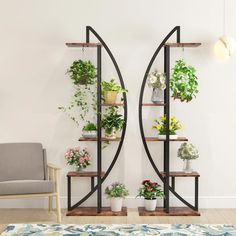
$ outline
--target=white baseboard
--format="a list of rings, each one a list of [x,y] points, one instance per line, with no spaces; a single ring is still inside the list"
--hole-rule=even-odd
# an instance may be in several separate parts
[[[236,196],[201,196],[203,197],[199,197],[199,208],[236,208]],[[1,199],[0,202],[0,208],[47,208],[48,204],[48,202],[46,198],[40,199]],[[129,208],[136,208],[139,206],[143,206],[143,199],[137,198],[134,197],[134,196],[130,196],[125,199],[124,204],[126,206]],[[88,199],[86,203],[82,205],[84,206],[95,206],[96,204],[96,199],[94,198],[92,199]],[[184,206],[175,198],[171,197],[170,200],[170,204],[174,206]],[[67,208],[67,199],[66,195],[61,197],[61,202],[62,208]],[[108,206],[109,204],[109,200],[105,198],[103,198],[103,206]],[[186,200],[193,203],[193,197],[184,197]],[[72,199],[72,203],[78,201],[79,199],[80,198],[73,197]],[[162,200],[158,200],[158,204],[162,205]]]

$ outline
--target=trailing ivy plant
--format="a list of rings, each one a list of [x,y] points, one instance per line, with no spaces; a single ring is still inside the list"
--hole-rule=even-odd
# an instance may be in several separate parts
[[[196,75],[195,76],[196,70],[195,68],[191,66],[187,66],[184,60],[182,58],[181,60],[177,60],[173,68],[171,69],[173,70],[172,75],[170,81],[170,87],[173,93],[173,97],[176,99],[180,99],[182,102],[184,101],[188,102],[192,100],[196,95],[198,92],[198,79]]]

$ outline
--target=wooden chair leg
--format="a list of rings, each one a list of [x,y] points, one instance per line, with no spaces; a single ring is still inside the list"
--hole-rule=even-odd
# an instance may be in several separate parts
[[[52,211],[53,209],[53,197],[51,196],[49,196],[49,197],[48,201],[49,199],[48,205],[49,207],[49,211]]]
[[[61,210],[60,201],[60,197],[58,193],[56,196],[57,213],[57,222],[60,223],[61,223]]]

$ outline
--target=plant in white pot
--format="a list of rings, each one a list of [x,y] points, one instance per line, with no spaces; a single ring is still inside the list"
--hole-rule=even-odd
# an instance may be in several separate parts
[[[118,85],[116,81],[113,79],[111,79],[110,82],[102,81],[101,83],[103,95],[104,100],[104,104],[109,104],[107,105],[115,104],[116,102],[117,97],[118,93],[124,93],[128,92],[128,90],[122,89],[122,87]]]
[[[142,186],[139,188],[137,197],[144,197],[144,202],[145,210],[148,211],[155,211],[157,203],[157,198],[160,197],[164,197],[164,194],[162,190],[161,191],[161,186],[156,182],[152,182],[149,180],[145,180],[142,182]]]
[[[165,73],[162,73],[156,70],[155,71],[149,74],[148,77],[147,82],[149,87],[153,88],[152,96],[151,99],[153,103],[158,104],[163,104],[164,102],[164,91],[166,87],[166,77]]]
[[[86,125],[83,128],[82,132],[82,136],[85,138],[96,138],[97,136],[97,128],[95,124],[89,121],[88,121]]]
[[[191,160],[193,160],[199,158],[199,153],[196,147],[192,144],[185,142],[184,143],[183,142],[178,150],[178,154],[177,154],[179,158],[180,158],[184,161],[184,165],[183,170],[185,173],[192,173],[193,171],[191,167]]]
[[[166,139],[166,131],[167,133],[166,126],[167,128],[166,116],[161,116],[158,121],[157,119],[154,120],[156,124],[152,126],[152,128],[158,130],[158,138],[162,139]],[[181,123],[173,116],[170,117],[169,126],[169,138],[172,139],[177,139],[178,137],[176,131],[182,129],[183,127]]]
[[[125,186],[125,185],[119,182],[116,182],[106,187],[105,192],[105,193],[110,199],[111,211],[116,212],[120,212],[122,209],[123,199],[127,196],[129,195],[128,191]]]
[[[116,139],[117,135],[117,131],[120,131],[123,127],[125,122],[121,114],[118,113],[118,107],[114,106],[107,108],[106,112],[103,117],[102,120],[102,128],[104,128],[105,132],[105,137],[108,139]]]

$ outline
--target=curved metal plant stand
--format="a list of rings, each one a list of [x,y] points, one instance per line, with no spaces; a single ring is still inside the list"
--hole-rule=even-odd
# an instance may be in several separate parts
[[[102,109],[101,84],[102,54],[102,48],[104,48],[106,52],[109,56],[116,70],[122,89],[125,89],[124,81],[117,63],[111,51],[101,37],[91,26],[86,26],[86,43],[80,44],[84,46],[92,45],[92,47],[97,47],[97,131],[98,129],[97,136],[97,175],[92,177],[91,178],[91,191],[87,194],[80,200],[72,206],[71,205],[70,197],[68,197],[68,212],[76,208],[86,201],[91,195],[97,191],[97,211],[99,214],[102,210],[102,184],[109,175],[117,160],[121,150],[123,144],[126,131],[127,121],[127,98],[126,93],[122,94],[123,98],[124,112],[124,116],[125,124],[122,131],[117,150],[111,163],[107,170],[104,172],[102,172],[102,143],[103,139],[101,136],[101,119]],[[90,43],[90,33],[101,43]],[[71,190],[70,176],[68,179],[68,195],[70,194]],[[97,177],[97,183],[98,184],[94,185],[94,177]]]

